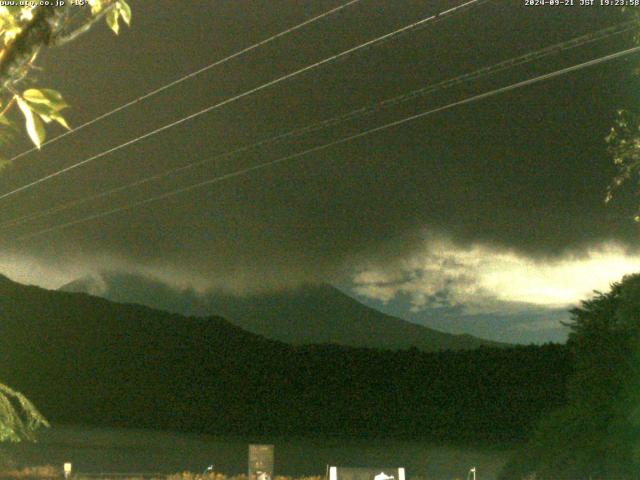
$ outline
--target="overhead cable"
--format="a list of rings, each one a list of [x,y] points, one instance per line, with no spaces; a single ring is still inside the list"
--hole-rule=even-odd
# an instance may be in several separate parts
[[[513,90],[554,78],[579,70],[597,65],[640,52],[640,46],[638,46],[607,55],[585,62],[531,78],[503,87],[469,97],[458,101],[373,128],[363,131],[359,133],[270,161],[252,166],[150,197],[146,199],[56,225],[32,233],[19,236],[17,240],[23,241],[62,229],[127,211],[194,190],[199,189],[253,172],[283,163],[342,144],[420,119],[443,111],[498,95]]]
[[[573,48],[579,47],[623,33],[635,28],[635,22],[630,21],[577,37],[513,58],[443,81],[371,104],[349,112],[296,129],[291,130],[226,152],[154,174],[132,182],[30,214],[0,222],[0,228],[12,227],[33,220],[49,216],[83,204],[113,195],[155,181],[184,172],[211,162],[233,157],[286,139],[293,138],[341,124],[398,104],[431,94],[437,91],[481,78]]]
[[[469,0],[469,1],[447,10],[412,23],[406,26],[353,47],[297,70],[282,76],[242,93],[226,99],[203,109],[141,135],[80,161],[0,195],[0,200],[2,200],[29,189],[115,152],[191,120],[217,109],[275,85],[304,73],[373,45],[388,41],[395,37],[432,21],[444,18],[481,3],[485,3],[489,0]]]

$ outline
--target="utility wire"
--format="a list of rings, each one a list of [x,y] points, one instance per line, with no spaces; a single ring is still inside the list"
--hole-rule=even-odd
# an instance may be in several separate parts
[[[5,221],[0,223],[0,228],[12,227],[33,220],[51,215],[102,198],[183,172],[214,161],[232,157],[285,139],[299,136],[327,128],[374,113],[381,109],[400,104],[416,98],[425,96],[434,92],[497,73],[504,70],[527,63],[558,53],[608,38],[635,29],[635,21],[629,21],[556,44],[489,66],[400,95],[300,128],[296,129],[226,152],[164,171],[135,181],[127,184],[30,214]]]
[[[640,46],[638,46],[558,70],[473,96],[430,110],[392,122],[340,139],[312,148],[267,162],[239,170],[180,188],[139,201],[57,225],[29,234],[19,236],[17,240],[23,241],[58,230],[126,211],[184,193],[228,180],[237,177],[314,153],[407,123],[437,113],[504,93],[509,91],[527,86],[583,69],[607,62],[640,52]]]
[[[238,51],[168,83],[111,110],[99,116],[46,141],[41,146],[41,148],[56,142],[85,128],[101,121],[115,114],[150,98],[181,83],[208,71],[213,68],[221,65],[296,31],[304,27],[338,12],[362,0],[352,0],[346,3],[307,20],[250,46]],[[33,147],[7,160],[12,162],[38,150],[38,147]]]
[[[403,33],[414,29],[428,22],[441,19],[478,4],[484,3],[489,0],[471,0],[450,9],[428,17],[354,47],[272,80],[259,86],[227,99],[175,121],[158,128],[69,166],[0,195],[0,200],[2,200],[66,173],[133,144],[191,120],[226,105],[258,92],[328,63],[344,57],[364,48],[387,41]]]

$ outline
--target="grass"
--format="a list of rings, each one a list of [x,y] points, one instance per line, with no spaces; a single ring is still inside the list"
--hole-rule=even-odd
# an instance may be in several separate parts
[[[154,476],[147,474],[136,476],[133,474],[129,476],[118,474],[110,477],[109,474],[92,474],[87,476],[80,474],[70,476],[71,480],[93,480],[97,478],[101,480],[256,480],[256,476],[241,475],[227,476],[223,474],[210,472],[205,474],[200,474],[189,472],[174,473],[176,474]],[[62,469],[51,466],[39,466],[35,467],[29,467],[18,470],[0,472],[0,478],[5,479],[27,480],[32,479],[46,480],[47,479],[62,479],[64,476]],[[275,476],[272,480],[323,480],[318,476],[299,477]]]

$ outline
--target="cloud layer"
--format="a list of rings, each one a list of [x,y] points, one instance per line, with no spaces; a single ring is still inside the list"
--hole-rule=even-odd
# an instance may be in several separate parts
[[[101,218],[24,241],[20,237],[177,188],[296,152],[471,95],[613,51],[630,42],[620,37],[389,109],[372,116],[225,160],[207,163],[184,174],[1,231],[4,267],[15,274],[49,286],[82,273],[109,268],[145,273],[176,284],[243,292],[285,288],[308,282],[346,282],[353,276],[366,294],[383,300],[403,291],[411,296],[416,308],[445,290],[454,304],[478,298],[556,306],[601,285],[605,269],[621,271],[637,265],[635,257],[597,251],[612,242],[627,248],[637,245],[638,229],[629,219],[637,198],[623,197],[607,209],[601,200],[614,172],[603,141],[617,109],[637,96],[637,84],[628,78],[633,64],[620,62],[474,104],[267,169],[112,216]],[[27,215],[299,127],[609,25],[619,20],[614,9],[523,10],[520,1],[501,7],[488,4],[301,77],[143,141],[0,203],[2,221]],[[165,83],[340,3],[284,0],[269,2],[159,2],[134,2],[134,27],[115,39],[104,27],[70,46],[47,53],[38,83],[63,91],[74,109],[68,118],[75,126]],[[452,5],[448,2],[409,2],[401,8],[394,2],[372,0],[210,72],[16,163],[0,175],[1,193],[222,100]],[[426,237],[447,239],[456,249],[424,241]]]
[[[551,260],[530,258],[510,251],[497,251],[481,245],[462,249],[442,241],[426,242],[422,251],[398,262],[394,265],[372,266],[363,269],[354,276],[355,291],[360,295],[387,303],[400,295],[408,297],[414,310],[444,306],[464,306],[467,313],[508,312],[516,313],[530,305],[552,308],[558,308],[575,305],[590,295],[593,290],[607,290],[612,282],[620,280],[624,275],[640,271],[640,256],[630,254],[621,247],[613,245],[603,245],[580,256],[571,255]]]

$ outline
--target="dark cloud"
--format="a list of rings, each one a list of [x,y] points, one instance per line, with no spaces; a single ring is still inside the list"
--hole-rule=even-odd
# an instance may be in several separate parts
[[[114,262],[131,269],[155,270],[181,278],[211,279],[215,285],[242,290],[341,277],[362,259],[402,256],[422,245],[424,232],[448,237],[463,246],[479,242],[537,257],[560,255],[611,240],[630,245],[637,243],[637,229],[628,218],[635,199],[627,196],[608,209],[603,204],[605,188],[614,173],[603,142],[617,109],[636,99],[639,83],[630,76],[634,61],[618,61],[459,108],[296,160],[140,208],[17,243],[19,236],[310,147],[464,97],[630,46],[629,35],[595,44],[384,111],[370,117],[199,168],[188,173],[3,231],[6,249],[62,264],[101,265]],[[130,182],[159,171],[222,152],[398,94],[610,25],[622,20],[616,8],[524,8],[521,1],[487,4],[259,93],[139,143],[0,203],[3,221]],[[116,38],[102,27],[65,48],[53,50],[44,57],[37,84],[62,90],[73,107],[67,117],[76,125],[163,84],[340,3],[299,0],[158,2],[132,2],[135,24]],[[2,192],[301,67],[450,6],[455,2],[363,0],[360,4],[190,81],[27,158],[3,172],[0,182]]]

